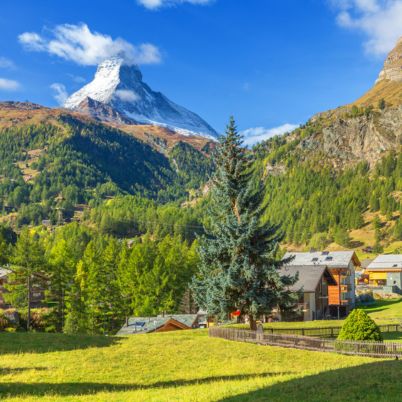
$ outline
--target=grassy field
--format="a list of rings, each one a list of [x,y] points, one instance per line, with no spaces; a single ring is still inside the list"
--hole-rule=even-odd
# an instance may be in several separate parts
[[[5,400],[14,401],[194,401],[340,401],[346,400],[385,401],[400,401],[400,379],[402,375],[402,364],[397,361],[389,361],[255,345],[209,338],[205,330],[132,336],[128,338],[79,337],[55,334],[0,334],[0,397]]]
[[[199,330],[134,336],[126,338],[30,333],[0,333],[0,399],[11,401],[201,401],[358,401],[400,401],[402,362],[281,348],[239,343],[208,337],[206,330]],[[402,318],[402,302],[386,301],[366,309],[371,316],[381,322]],[[307,325],[332,325],[340,321],[311,322]],[[402,340],[401,334],[386,334],[386,339]],[[294,326],[300,323],[276,323],[275,326]]]
[[[374,305],[359,307],[366,311],[376,322],[378,325],[391,324],[402,324],[402,299],[395,299],[391,300],[376,301]],[[342,326],[345,320],[315,320],[317,321],[297,322],[277,322],[264,324],[264,328],[318,328]],[[242,328],[248,328],[248,326],[243,324],[235,325]]]

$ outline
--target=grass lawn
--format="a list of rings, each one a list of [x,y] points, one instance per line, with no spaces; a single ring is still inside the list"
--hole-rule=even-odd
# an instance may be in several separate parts
[[[400,379],[402,375],[402,362],[288,349],[233,342],[220,339],[208,338],[206,330],[199,330],[134,336],[123,338],[80,337],[57,334],[0,334],[0,398],[11,401],[189,401],[349,401],[357,400],[374,401],[400,401]]]
[[[391,300],[376,301],[374,305],[359,307],[363,309],[375,320],[378,325],[391,324],[402,324],[402,299],[395,299]],[[263,324],[265,328],[318,328],[342,326],[345,320],[317,320],[315,321],[310,321],[304,322],[300,321],[296,322],[276,322]],[[249,328],[248,325],[242,324],[235,324],[234,327],[245,328]]]

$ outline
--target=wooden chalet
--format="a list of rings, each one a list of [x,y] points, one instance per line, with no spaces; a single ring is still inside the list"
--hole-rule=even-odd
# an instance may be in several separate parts
[[[154,317],[135,317],[129,318],[124,326],[120,330],[116,335],[125,335],[142,334],[156,332],[163,332],[192,329],[201,327],[201,325],[205,319],[204,315],[196,314],[179,314],[175,315],[167,315],[163,316],[161,315]]]
[[[283,267],[280,272],[282,276],[289,276],[294,277],[298,274],[298,280],[290,289],[295,292],[299,292],[299,303],[295,312],[295,318],[300,319],[304,321],[308,321],[326,318],[329,314],[329,302],[328,291],[329,287],[336,285],[336,282],[329,270],[326,266],[319,265],[313,266],[297,266],[293,265]]]
[[[300,266],[313,268],[316,266],[326,266],[334,279],[336,283],[328,285],[328,297],[329,315],[335,318],[343,317],[349,314],[350,310],[354,308],[355,304],[355,271],[361,264],[357,256],[354,251],[324,251],[322,252],[289,252],[285,254],[284,259],[291,257],[293,258],[288,264],[288,266]]]

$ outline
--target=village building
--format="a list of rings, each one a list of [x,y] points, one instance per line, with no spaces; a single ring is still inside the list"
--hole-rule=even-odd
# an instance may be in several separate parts
[[[9,282],[10,278],[9,277],[12,272],[9,268],[0,267],[0,309],[6,309],[14,307],[5,301],[5,295],[8,291],[5,285]],[[31,308],[38,308],[44,306],[45,294],[45,286],[42,282],[42,284],[33,284],[31,291],[31,305],[30,303]],[[38,276],[44,281],[48,280],[44,276],[36,274]]]
[[[335,284],[328,284],[328,311],[330,316],[336,318],[346,317],[354,307],[356,302],[355,293],[355,269],[361,265],[359,260],[354,251],[324,251],[322,252],[287,252],[284,257],[285,260],[290,257],[294,258],[286,265],[291,266],[305,267],[313,269],[316,266],[326,266],[335,281]]]
[[[390,254],[388,255],[380,255],[371,262],[367,267],[365,272],[369,278],[369,285],[372,287],[377,287],[376,291],[380,291],[383,293],[402,293],[402,255],[394,254]]]
[[[5,300],[4,295],[7,291],[5,287],[5,286],[7,282],[7,278],[9,274],[11,271],[5,268],[0,268],[0,309],[6,309],[10,307],[10,306]]]
[[[163,332],[192,329],[206,327],[207,325],[207,318],[206,313],[201,312],[197,314],[187,314],[165,315],[160,315],[153,317],[135,317],[129,318],[124,326],[118,331],[117,335],[125,335],[142,334],[156,332]]]
[[[306,266],[300,266],[293,265],[283,267],[280,272],[281,275],[294,277],[298,274],[298,281],[289,289],[295,292],[299,292],[299,303],[295,312],[295,318],[307,321],[323,319],[327,318],[329,314],[328,291],[328,286],[335,286],[336,282],[327,267],[322,265]]]

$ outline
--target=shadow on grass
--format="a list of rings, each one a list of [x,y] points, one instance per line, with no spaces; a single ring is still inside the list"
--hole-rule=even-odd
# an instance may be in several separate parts
[[[0,376],[3,375],[7,375],[12,374],[19,373],[30,370],[38,371],[42,371],[49,370],[45,367],[18,367],[14,368],[8,367],[0,367]]]
[[[275,384],[259,390],[223,399],[220,401],[231,402],[255,401],[286,402],[295,401],[299,402],[338,401],[401,401],[401,389],[402,361],[379,361],[378,362],[366,364],[359,366],[328,371],[322,373]]]
[[[374,305],[365,307],[361,307],[368,313],[372,313],[384,311],[388,309],[391,305],[399,303],[402,303],[402,299],[394,299],[396,300],[377,301]]]
[[[0,398],[9,397],[28,396],[43,396],[49,394],[56,396],[63,396],[86,395],[102,392],[120,392],[140,390],[155,389],[156,392],[159,389],[173,387],[188,386],[198,384],[207,384],[216,382],[245,380],[255,378],[272,377],[282,375],[291,374],[294,372],[267,372],[261,373],[238,375],[216,376],[197,379],[169,381],[159,382],[151,384],[122,384],[100,383],[87,383],[83,382],[69,383],[22,383],[18,382],[0,383]]]
[[[27,353],[42,353],[58,351],[65,351],[79,349],[85,349],[95,347],[108,347],[118,343],[122,342],[122,338],[101,336],[79,335],[53,334],[49,333],[0,333],[0,354]]]
[[[396,342],[402,342],[402,332],[383,332],[382,335],[384,339],[384,340]]]

